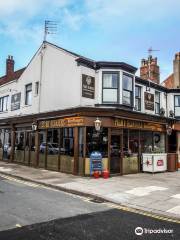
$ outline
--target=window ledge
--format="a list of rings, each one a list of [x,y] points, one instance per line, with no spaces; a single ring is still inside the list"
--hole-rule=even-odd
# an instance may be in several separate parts
[[[7,113],[9,112],[7,111],[0,111],[0,114]]]
[[[33,105],[32,104],[30,105],[24,105],[23,108],[29,107]]]

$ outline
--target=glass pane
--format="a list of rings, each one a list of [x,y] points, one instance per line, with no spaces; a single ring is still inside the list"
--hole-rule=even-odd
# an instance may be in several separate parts
[[[27,86],[26,84],[26,91],[32,91],[32,84],[28,84]]]
[[[180,116],[180,107],[175,107],[175,116]]]
[[[155,113],[159,114],[160,112],[160,104],[159,103],[155,103]]]
[[[18,162],[24,162],[25,159],[24,158],[25,141],[25,134],[26,133],[22,132],[18,131],[20,132],[16,132],[15,148],[15,161]]]
[[[153,137],[154,145],[154,152],[159,153],[164,153],[165,151],[165,134],[163,133],[155,132]]]
[[[152,136],[152,132],[145,131],[141,131],[140,134],[140,141],[141,145],[142,153],[151,153],[153,150],[153,145]]]
[[[131,92],[127,91],[123,91],[123,104],[131,105]]]
[[[47,168],[53,170],[58,170],[58,164],[59,148],[59,129],[48,129],[47,138]]]
[[[73,128],[66,128],[64,129],[59,129],[61,130],[60,137],[60,155],[61,153],[60,160],[60,170],[63,172],[72,173],[74,168],[74,133]]]
[[[178,106],[176,107],[180,106],[180,96],[175,96],[175,106]]]
[[[111,74],[103,74],[103,87],[106,88],[117,88],[118,86],[118,74],[113,73]]]
[[[141,88],[138,86],[136,86],[135,89],[135,97],[139,97],[139,99],[141,95],[140,92]]]
[[[39,132],[39,161],[38,163],[39,167],[40,167],[44,168],[45,166],[45,161],[46,145],[46,132],[47,131],[43,130]]]
[[[135,99],[135,110],[140,111],[141,109],[141,104],[140,99]]]
[[[117,100],[117,89],[103,89],[103,102],[115,102],[116,104]]]
[[[132,85],[133,81],[133,78],[127,75],[123,74],[123,89],[127,90],[132,91],[132,87],[133,83]]]
[[[159,92],[155,92],[155,102],[159,103],[160,101],[160,93]]]

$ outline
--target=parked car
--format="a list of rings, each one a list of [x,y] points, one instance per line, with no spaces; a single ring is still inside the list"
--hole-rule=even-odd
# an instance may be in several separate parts
[[[50,154],[58,154],[59,150],[58,143],[50,143],[42,142],[40,146],[40,151],[41,153],[45,153],[46,149],[47,146],[47,153]]]

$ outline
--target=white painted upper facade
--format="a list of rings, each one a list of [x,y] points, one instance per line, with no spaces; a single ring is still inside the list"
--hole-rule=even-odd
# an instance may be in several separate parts
[[[144,92],[152,93],[155,98],[155,91],[160,93],[160,108],[165,110],[164,116],[169,117],[169,112],[171,109],[174,113],[174,95],[180,95],[180,93],[167,93],[165,90],[157,90],[161,88],[152,87],[148,88],[146,84],[142,84],[135,81],[135,74],[131,73],[120,68],[102,68],[96,69],[77,63],[78,55],[67,51],[49,43],[45,43],[40,48],[32,59],[19,79],[10,82],[0,86],[0,98],[8,95],[8,110],[0,112],[0,119],[11,117],[28,115],[59,110],[84,106],[92,106],[98,105],[106,107],[121,106],[123,103],[123,73],[132,76],[132,93],[133,99],[131,108],[128,110],[135,111],[135,87],[136,85],[140,87],[141,94],[140,98],[141,108],[139,112],[149,114],[156,115],[154,105],[154,110],[146,110],[145,105]],[[118,101],[116,104],[112,103],[103,103],[103,73],[107,73],[118,73],[118,88],[117,92],[118,96]],[[93,99],[82,96],[82,74],[89,76],[94,77],[95,81],[95,94]],[[11,111],[11,96],[17,93],[21,93],[20,109]],[[26,87],[28,84],[32,84],[32,100],[31,104],[26,104]],[[37,82],[39,86],[37,94],[37,92]]]

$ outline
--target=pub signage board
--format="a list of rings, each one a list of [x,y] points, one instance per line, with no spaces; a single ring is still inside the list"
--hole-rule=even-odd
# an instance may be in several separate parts
[[[145,109],[148,110],[154,111],[154,94],[148,93],[150,92],[145,92],[144,95]]]
[[[94,77],[83,74],[82,75],[82,97],[93,99],[94,99],[95,95],[95,79]]]
[[[83,126],[84,124],[84,118],[80,117],[73,117],[71,118],[65,118],[49,120],[40,121],[38,125],[38,128],[41,129],[55,128],[68,127]]]
[[[17,93],[11,96],[11,111],[13,111],[19,109],[20,109],[21,95],[21,93]]]
[[[164,126],[160,124],[153,123],[147,122],[138,121],[134,120],[120,119],[116,118],[114,122],[114,126],[119,128],[136,129],[142,129],[146,130],[155,131],[164,132],[165,130],[165,126]]]

